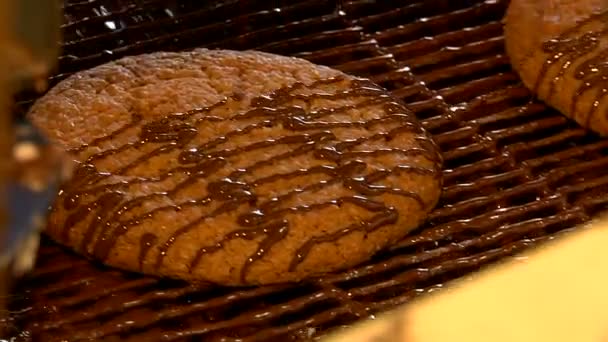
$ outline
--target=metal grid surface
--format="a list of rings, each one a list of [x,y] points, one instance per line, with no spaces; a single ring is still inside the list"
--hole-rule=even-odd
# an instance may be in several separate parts
[[[419,295],[440,289],[446,281],[462,276],[482,266],[568,231],[605,208],[608,201],[608,141],[596,138],[546,106],[533,101],[510,68],[503,46],[501,18],[507,5],[507,0],[413,0],[393,1],[367,0],[341,1],[226,1],[218,2],[139,0],[69,0],[65,5],[65,44],[60,70],[53,83],[71,73],[125,55],[162,50],[178,50],[201,46],[261,50],[304,58],[374,80],[407,103],[433,135],[445,158],[445,188],[439,205],[427,224],[397,245],[356,269],[300,284],[240,289],[194,286],[130,274],[94,265],[47,242],[41,251],[37,268],[15,297],[15,317],[10,322],[23,340],[46,341],[306,341],[406,302]],[[23,96],[19,111],[23,111],[30,102]]]

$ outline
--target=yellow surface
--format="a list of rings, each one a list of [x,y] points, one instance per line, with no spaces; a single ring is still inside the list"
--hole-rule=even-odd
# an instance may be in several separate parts
[[[450,289],[412,304],[406,309],[401,309],[337,335],[326,338],[327,342],[387,341],[430,342],[440,341],[493,342],[608,342],[608,220],[602,220],[579,232],[553,242],[538,250],[531,253],[525,262],[508,262],[482,272],[474,277],[475,281],[454,283]]]

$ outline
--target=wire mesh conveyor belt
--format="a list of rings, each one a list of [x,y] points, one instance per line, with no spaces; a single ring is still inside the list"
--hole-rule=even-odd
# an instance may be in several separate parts
[[[131,1],[73,0],[65,3],[64,52],[55,82],[79,70],[126,55],[163,50],[179,50],[202,46],[236,49],[255,49],[301,57],[357,75],[371,78],[408,104],[435,138],[445,158],[444,191],[441,201],[425,226],[374,259],[351,270],[300,284],[238,289],[191,285],[120,272],[91,263],[48,242],[43,246],[36,269],[14,297],[15,315],[10,323],[23,340],[46,341],[306,341],[411,300],[418,295],[440,289],[446,281],[463,276],[491,262],[547,240],[588,220],[608,204],[608,142],[591,135],[558,113],[533,100],[511,69],[504,51],[501,20],[508,1],[435,0],[382,1],[378,0],[330,1]],[[32,100],[22,94],[17,112],[22,114]]]

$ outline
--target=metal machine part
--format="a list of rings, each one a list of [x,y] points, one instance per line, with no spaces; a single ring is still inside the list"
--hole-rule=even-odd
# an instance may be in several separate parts
[[[23,90],[43,91],[46,87],[46,80],[49,73],[55,66],[59,52],[60,24],[60,2],[56,0],[6,0],[0,2],[0,196],[0,312],[4,312],[6,307],[5,296],[13,278],[22,274],[32,267],[37,247],[38,235],[42,220],[50,201],[54,196],[60,171],[60,157],[32,127],[25,122],[16,122],[11,113],[12,102],[14,95]]]

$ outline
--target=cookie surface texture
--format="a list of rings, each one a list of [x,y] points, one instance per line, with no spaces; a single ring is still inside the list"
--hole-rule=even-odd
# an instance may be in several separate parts
[[[514,69],[518,72],[524,83],[537,97],[584,127],[604,135],[608,134],[608,3],[604,0],[514,0],[510,2],[505,21],[505,31],[506,49]]]
[[[200,49],[181,53],[159,53],[128,57],[68,77],[32,106],[30,119],[54,141],[69,150],[80,163],[72,180],[65,185],[50,214],[47,235],[83,255],[121,269],[192,281],[236,286],[296,281],[359,264],[380,250],[396,242],[422,223],[438,200],[441,186],[441,158],[435,145],[410,112],[378,85],[303,60],[250,51],[244,52]]]

